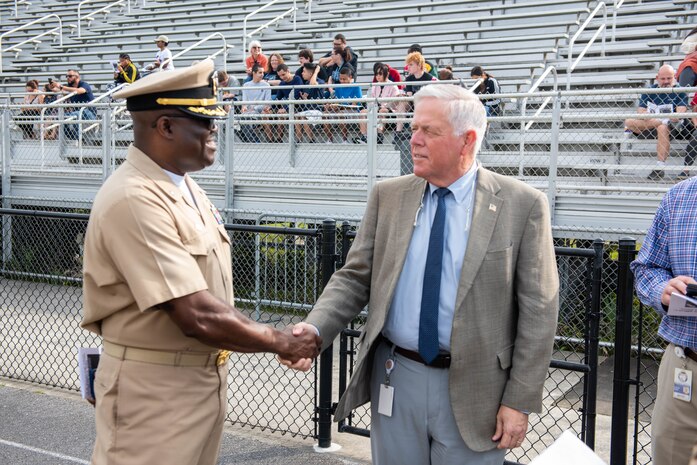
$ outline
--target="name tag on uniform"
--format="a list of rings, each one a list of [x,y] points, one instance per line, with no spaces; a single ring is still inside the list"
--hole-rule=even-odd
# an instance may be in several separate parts
[[[679,400],[690,402],[692,393],[691,391],[692,385],[692,371],[690,370],[675,368],[673,397]]]

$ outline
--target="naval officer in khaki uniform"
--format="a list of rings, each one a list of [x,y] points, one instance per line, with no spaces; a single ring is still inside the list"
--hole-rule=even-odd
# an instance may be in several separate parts
[[[97,436],[92,459],[94,465],[121,464],[214,465],[217,461],[226,407],[227,351],[270,352],[295,360],[316,356],[321,340],[316,335],[297,337],[251,321],[233,307],[230,240],[218,212],[204,192],[186,173],[209,167],[215,159],[217,130],[214,121],[226,114],[217,104],[213,62],[208,59],[189,68],[148,76],[114,96],[127,99],[127,107],[133,117],[134,143],[129,147],[126,161],[104,184],[95,198],[86,235],[84,269],[84,317],[81,326],[104,337],[104,349],[95,380]]]

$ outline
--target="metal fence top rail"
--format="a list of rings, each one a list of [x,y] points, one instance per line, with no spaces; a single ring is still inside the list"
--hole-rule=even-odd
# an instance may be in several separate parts
[[[224,224],[225,230],[236,232],[241,232],[264,233],[294,236],[305,236],[310,237],[320,235],[320,229],[316,228],[300,228],[273,226],[255,225],[232,224]],[[85,213],[57,212],[38,210],[17,209],[7,208],[0,208],[0,215],[7,215],[40,218],[48,218],[78,220],[85,221],[89,220],[90,215]]]
[[[666,94],[681,93],[692,94],[697,93],[697,87],[675,87],[671,88],[628,88],[570,91],[537,91],[533,93],[526,92],[491,94],[478,94],[479,99],[509,99],[513,100],[525,98],[529,100],[553,96],[566,97],[584,97],[594,101],[593,97],[627,95],[634,95],[638,98],[642,94]],[[376,98],[366,96],[359,99],[340,98],[322,99],[298,100],[246,101],[227,101],[223,103],[230,105],[241,105],[253,103],[257,105],[266,104],[276,104],[299,103],[305,104],[318,103],[334,103],[338,101],[363,102],[374,102]],[[75,103],[50,103],[54,108],[67,107],[86,106],[98,108],[116,108],[125,107],[125,102],[91,102],[83,104]],[[282,88],[293,90],[298,89],[351,87],[360,86],[360,83],[351,84],[321,85],[314,86],[310,85],[285,86]],[[41,108],[47,105],[45,104],[1,103],[0,108],[14,109],[22,107],[34,107]],[[382,98],[378,99],[383,102],[400,101],[412,101],[413,97],[402,96],[400,97]],[[227,87],[223,90],[240,91],[246,87]],[[271,86],[272,90],[280,88],[277,86]]]

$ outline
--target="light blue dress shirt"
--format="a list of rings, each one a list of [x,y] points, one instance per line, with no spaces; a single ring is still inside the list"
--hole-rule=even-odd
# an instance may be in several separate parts
[[[437,207],[437,197],[434,193],[438,187],[430,184],[424,193],[422,204],[416,217],[412,236],[403,268],[395,290],[391,305],[382,334],[399,347],[418,352],[419,323],[424,274],[431,228]],[[477,175],[479,165],[476,161],[471,169],[447,188],[453,193],[445,196],[446,208],[446,218],[438,322],[439,344],[441,350],[450,352],[450,339],[456,299],[461,270],[467,245],[472,217]]]

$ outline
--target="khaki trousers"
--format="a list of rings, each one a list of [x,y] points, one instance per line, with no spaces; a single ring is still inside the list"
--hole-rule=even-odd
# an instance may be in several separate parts
[[[657,397],[653,408],[651,433],[652,439],[653,465],[686,465],[690,463],[691,452],[697,437],[697,393],[695,389],[697,382],[697,363],[689,358],[681,359],[675,353],[675,348],[674,344],[668,344],[659,368]],[[673,392],[675,369],[684,367],[693,372],[692,387],[692,398],[690,403],[673,398]]]
[[[216,465],[218,457],[227,402],[227,364],[220,367],[179,367],[120,360],[102,353],[95,380],[96,408],[96,440],[91,463],[95,465],[148,465],[157,464],[180,465]]]

